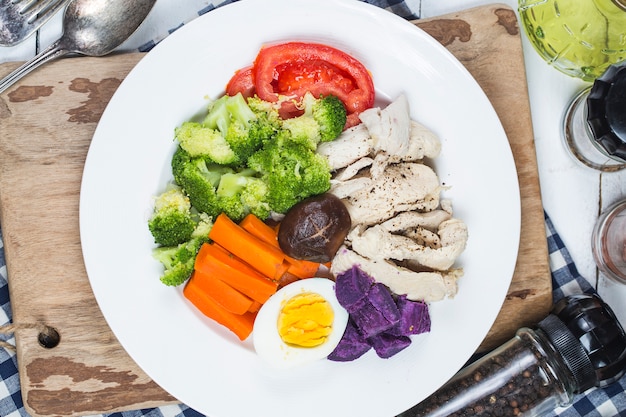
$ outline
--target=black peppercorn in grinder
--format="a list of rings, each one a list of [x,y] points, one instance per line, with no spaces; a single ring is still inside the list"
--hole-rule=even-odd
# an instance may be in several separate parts
[[[626,60],[609,67],[601,76],[596,79],[591,87],[584,90],[574,99],[567,109],[564,120],[564,136],[567,147],[576,159],[588,167],[607,172],[617,171],[626,168]]]
[[[535,329],[521,328],[511,340],[462,370],[436,392],[419,404],[404,412],[397,417],[496,416],[540,416],[560,406],[570,405],[575,395],[593,387],[604,387],[620,378],[626,370],[626,334],[611,309],[596,295],[581,294],[566,297],[555,305],[550,315],[540,322]]]

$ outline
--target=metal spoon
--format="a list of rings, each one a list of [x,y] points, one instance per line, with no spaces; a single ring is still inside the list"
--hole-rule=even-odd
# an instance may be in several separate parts
[[[120,45],[136,30],[146,17],[157,0],[74,0],[66,7],[63,25],[63,36],[29,61],[19,67],[0,81],[0,94],[14,83],[32,70],[49,61],[68,54],[79,54],[89,56],[102,56],[111,52]]]

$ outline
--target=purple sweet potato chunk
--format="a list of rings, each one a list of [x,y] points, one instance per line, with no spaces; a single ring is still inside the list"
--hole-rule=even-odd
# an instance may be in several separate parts
[[[431,323],[429,313],[428,305],[421,301],[415,301],[407,299],[406,295],[402,295],[397,298],[396,302],[400,315],[400,319],[397,325],[388,332],[392,334],[408,336],[429,332]]]
[[[366,297],[368,292],[374,281],[371,277],[361,270],[358,266],[354,265],[352,268],[336,276],[336,293],[339,303],[350,312],[351,312],[355,305],[365,297]]]
[[[350,313],[359,331],[365,338],[369,338],[386,331],[392,328],[399,322],[400,316],[392,296],[388,289],[383,285],[378,283],[373,285],[369,292],[367,297],[362,299],[353,306],[353,310]]]
[[[393,327],[396,323],[388,321],[383,314],[372,304],[370,300],[366,297],[356,304],[353,312],[349,313],[354,321],[357,328],[365,338],[369,338],[388,330]]]
[[[333,361],[344,362],[355,360],[367,352],[371,347],[367,340],[360,334],[352,320],[348,320],[347,327],[341,340],[335,349],[329,354],[328,359]]]
[[[400,320],[400,314],[395,301],[389,289],[384,284],[378,283],[374,283],[368,294],[369,299],[376,309],[380,311],[381,313],[389,322],[396,323]]]
[[[406,348],[411,344],[411,339],[407,336],[399,336],[386,333],[382,333],[368,340],[379,357],[384,359],[389,358]]]

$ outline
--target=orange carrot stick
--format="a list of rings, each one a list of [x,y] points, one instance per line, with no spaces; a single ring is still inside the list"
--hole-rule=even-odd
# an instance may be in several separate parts
[[[254,236],[275,247],[280,250],[279,243],[277,237],[278,231],[265,223],[259,218],[253,214],[249,214],[240,222],[240,226]],[[304,260],[295,259],[285,255],[286,260],[289,262],[290,266],[288,271],[299,278],[307,278],[314,277],[319,268],[320,264],[315,262]]]
[[[256,237],[265,242],[275,247],[279,247],[277,236],[277,230],[276,230],[267,224],[254,214],[248,214],[239,224],[242,228]]]
[[[280,249],[269,244],[255,237],[233,221],[226,215],[222,213],[216,218],[209,234],[209,238],[257,270],[262,274],[273,279],[279,279],[282,274],[285,270],[285,256]]]
[[[184,296],[200,311],[205,315],[220,324],[224,326],[234,333],[240,340],[244,340],[252,333],[256,313],[247,312],[241,315],[231,313],[220,306],[199,287],[193,279],[189,279],[183,290]]]
[[[218,278],[252,299],[257,301],[263,303],[273,294],[276,292],[278,284],[264,276],[241,260],[234,256],[216,243],[204,243],[200,249],[196,258],[194,267],[197,271],[214,276]]]
[[[252,306],[255,301],[245,295],[217,277],[210,275],[196,269],[190,279],[195,281],[195,284],[219,305],[228,311],[235,314],[245,314]]]
[[[252,305],[249,309],[248,311],[254,313],[258,312],[262,306],[262,304],[257,301],[254,301],[253,299],[253,303]]]

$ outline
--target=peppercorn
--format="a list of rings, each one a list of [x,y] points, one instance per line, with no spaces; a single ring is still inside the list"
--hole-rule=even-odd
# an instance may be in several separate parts
[[[626,334],[609,307],[594,295],[582,294],[565,298],[555,306],[552,313],[538,324],[538,329],[523,328],[509,341],[456,374],[451,380],[436,392],[398,417],[448,417],[488,416],[503,417],[531,415],[535,416],[570,403],[574,395],[591,387],[610,383],[618,379],[626,371]],[[583,337],[587,342],[590,337],[595,338],[592,343],[582,344]],[[595,349],[593,354],[585,349],[591,345]],[[603,355],[597,354],[601,347]]]

